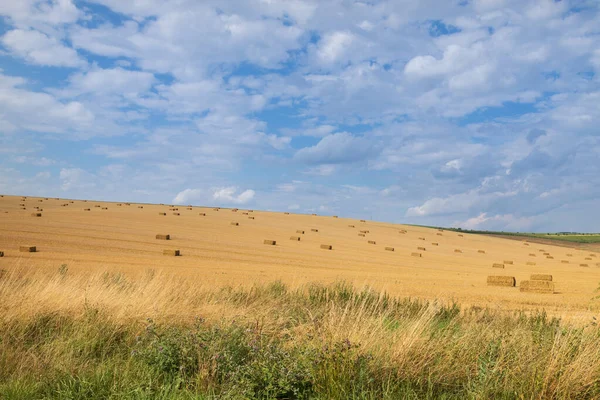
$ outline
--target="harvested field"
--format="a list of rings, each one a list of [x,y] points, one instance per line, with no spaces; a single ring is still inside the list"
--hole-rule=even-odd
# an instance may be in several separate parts
[[[466,305],[490,306],[507,310],[530,310],[542,307],[552,313],[584,319],[598,314],[600,307],[596,291],[600,282],[600,271],[591,252],[530,242],[528,248],[518,241],[472,234],[462,237],[447,231],[425,250],[414,250],[425,245],[419,238],[432,238],[437,230],[428,228],[368,221],[368,239],[381,245],[364,246],[365,241],[348,224],[358,226],[359,220],[291,214],[253,210],[257,219],[235,226],[230,226],[232,214],[212,207],[193,207],[197,212],[205,215],[199,219],[197,213],[184,211],[178,218],[163,215],[166,206],[147,204],[140,210],[137,205],[117,207],[115,203],[101,203],[107,210],[80,211],[99,202],[68,201],[71,207],[62,207],[66,200],[45,200],[43,218],[30,218],[30,212],[19,210],[20,197],[5,195],[0,201],[0,248],[6,254],[0,261],[0,269],[33,268],[42,271],[55,271],[62,264],[68,264],[69,272],[86,274],[95,271],[111,271],[133,276],[144,276],[146,270],[166,271],[210,286],[258,284],[277,280],[298,285],[311,282],[329,283],[343,279],[358,286],[368,285],[395,295],[428,299],[451,299]],[[494,263],[505,260],[505,269],[519,281],[529,280],[531,275],[541,272],[551,274],[556,282],[555,295],[536,298],[535,292],[520,297],[513,291],[487,286],[486,280]],[[168,243],[176,243],[183,257],[160,256]],[[539,251],[551,253],[556,260],[539,257],[536,265],[530,265],[531,255]],[[41,251],[37,253],[20,253],[19,245],[35,243]],[[157,232],[168,232],[177,241],[167,242],[154,238]],[[276,241],[276,246],[262,245],[263,238]],[[328,246],[336,251],[322,251],[321,244]],[[456,257],[453,250],[459,248],[464,252]],[[293,233],[301,227],[305,235]],[[301,241],[292,240],[290,235],[301,237]],[[27,204],[37,203],[33,197]],[[571,264],[561,263],[568,258]],[[366,222],[360,229],[367,230]]]
[[[511,276],[488,276],[487,279],[487,286],[491,286],[514,287],[516,285],[516,281],[515,277]]]
[[[520,291],[522,292],[537,293],[550,294],[554,293],[555,287],[555,283],[551,281],[547,280],[526,280],[520,282]]]

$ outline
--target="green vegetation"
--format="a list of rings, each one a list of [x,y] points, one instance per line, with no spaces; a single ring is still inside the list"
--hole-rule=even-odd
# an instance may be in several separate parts
[[[442,229],[464,233],[475,234],[522,237],[527,237],[571,242],[574,243],[600,243],[600,233],[585,233],[569,232],[547,233],[534,233],[491,231],[469,230],[458,228],[436,228],[438,229]]]
[[[124,317],[114,309],[103,305],[101,294],[119,304],[152,286],[117,275],[106,274],[97,282],[89,279],[85,303],[74,309],[50,308],[28,315],[19,312],[7,313],[0,321],[0,398],[5,399],[216,399],[407,399],[442,398],[447,399],[600,398],[600,331],[593,321],[588,326],[570,326],[541,312],[532,315],[500,313],[478,308],[462,309],[456,304],[443,305],[408,299],[397,299],[368,289],[358,290],[344,283],[327,286],[315,284],[292,290],[280,282],[253,288],[217,288],[186,293],[186,299],[208,314],[191,318],[183,308],[179,315],[157,310],[153,319]],[[3,312],[9,309],[6,299],[21,302],[18,293],[41,292],[40,282],[47,291],[71,290],[70,273],[63,269],[48,281],[14,275],[0,282],[0,298]],[[173,280],[161,283],[171,295],[176,291]],[[156,296],[155,310],[170,300]],[[153,273],[144,278],[149,282],[158,279]]]

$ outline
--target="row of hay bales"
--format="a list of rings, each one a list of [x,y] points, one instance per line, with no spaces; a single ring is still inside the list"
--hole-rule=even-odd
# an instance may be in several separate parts
[[[552,274],[531,274],[529,280],[522,280],[519,285],[520,292],[539,293],[550,294],[554,293],[555,287]],[[516,278],[513,276],[500,276],[496,275],[487,277],[487,286],[512,287],[516,287]]]

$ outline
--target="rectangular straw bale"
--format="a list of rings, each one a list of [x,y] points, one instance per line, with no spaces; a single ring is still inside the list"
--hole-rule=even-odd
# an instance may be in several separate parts
[[[582,263],[578,266],[583,267],[588,267],[590,266],[586,263]]]
[[[536,257],[536,254],[534,253],[529,253],[529,256],[534,257]]]
[[[255,210],[248,210],[249,213],[251,213]]]
[[[141,206],[136,207],[142,209],[145,207]]]
[[[239,226],[239,223],[237,222],[231,222],[230,224],[234,226]]]
[[[585,260],[592,260],[592,258],[590,257],[585,257]]]
[[[388,251],[395,251],[394,247],[385,247],[385,250]]]
[[[366,220],[362,219],[361,218],[360,222],[366,222]]]
[[[4,252],[2,251],[0,251],[0,257],[4,257]]]
[[[478,250],[478,253],[485,254],[486,253],[485,250]]]
[[[515,277],[511,276],[488,276],[487,279],[487,285],[490,286],[515,287],[516,285],[516,281]]]
[[[247,215],[250,213],[246,212],[243,212],[242,215]]]
[[[368,243],[371,244],[375,245],[376,243],[376,241],[369,240]]]
[[[369,233],[369,230],[362,230],[358,231],[361,233],[365,233],[365,234]]]
[[[40,213],[32,213],[31,216],[34,217],[40,217],[43,215]]]
[[[167,250],[163,250],[163,255],[172,256],[180,256],[180,250],[165,249]]]
[[[336,215],[334,215],[333,218],[338,218],[338,216]]]
[[[436,233],[437,236],[442,236],[442,233]]]
[[[358,236],[363,237],[367,236],[363,233],[359,233]]]
[[[589,255],[591,256],[589,257],[597,257],[597,255],[593,253]]]
[[[122,204],[121,203],[117,203],[117,206],[122,206]]]
[[[310,230],[313,232],[319,232],[319,230],[314,228]]]
[[[170,235],[168,234],[156,234],[156,239],[163,240],[170,240]]]
[[[332,245],[321,244],[320,247],[321,249],[332,250]]]
[[[318,216],[317,215],[316,213],[314,213],[310,215],[314,216]]]
[[[537,265],[536,264],[535,262],[526,262],[526,265],[533,266]]]
[[[418,247],[417,250],[424,251],[426,251],[426,248],[424,247]]]
[[[193,210],[193,208],[191,207],[187,207],[187,210]]]
[[[206,216],[206,213],[199,213],[199,216]]]
[[[554,259],[554,257],[553,256],[549,256],[549,255],[545,257],[548,259]]]
[[[547,256],[551,254],[548,252],[545,252],[542,254]]]
[[[458,249],[455,249],[454,252],[457,253],[462,253],[462,250]]]
[[[158,215],[165,216],[166,216],[166,212],[159,212]]]
[[[526,246],[529,246],[529,243],[522,243]]]
[[[463,237],[465,235],[461,234],[458,234],[459,237]]]
[[[565,264],[569,264],[569,261],[567,260],[561,260],[561,263]]]
[[[180,216],[180,213],[178,212],[173,212],[172,214],[176,216]]]
[[[566,256],[571,257],[574,255],[569,253],[567,254],[566,255]]]
[[[423,237],[420,237],[417,239],[422,240],[427,240]]]
[[[100,206],[102,205],[96,205],[93,207],[98,208],[102,207]]]
[[[240,209],[237,208],[234,208],[230,211],[235,212],[236,212]]]
[[[504,260],[503,263],[506,264],[511,264],[512,266],[513,262],[514,261],[508,260]]]
[[[90,208],[86,208],[86,209],[83,210],[85,211],[91,211],[91,209]]]
[[[520,282],[520,292],[541,293],[550,294],[554,293],[554,282],[545,280],[526,280]]]
[[[551,281],[553,280],[553,276],[549,274],[533,274],[530,276],[530,280],[535,281]]]
[[[491,266],[494,268],[499,268],[504,269],[505,267],[505,265],[503,264],[497,263],[495,263]]]
[[[352,228],[356,227],[353,225],[348,225],[348,227]]]
[[[412,251],[411,256],[418,257],[422,257],[422,254],[417,252],[413,252]]]
[[[291,213],[287,212],[284,212],[285,215],[289,215]]]
[[[20,252],[35,252],[37,251],[36,246],[20,246],[19,249]]]
[[[439,246],[439,243],[435,242],[430,244],[434,245],[432,246]]]
[[[296,233],[303,234],[306,232],[303,230],[296,230]]]
[[[290,240],[296,241],[300,241],[300,237],[296,236],[292,236],[291,235]]]
[[[256,218],[253,216],[249,216],[248,219],[254,220]]]
[[[108,207],[103,207],[100,209],[104,210],[108,210]]]
[[[213,211],[219,211],[219,208],[213,208]]]
[[[264,244],[269,245],[276,245],[276,241],[275,240],[271,240],[265,239],[263,242]]]

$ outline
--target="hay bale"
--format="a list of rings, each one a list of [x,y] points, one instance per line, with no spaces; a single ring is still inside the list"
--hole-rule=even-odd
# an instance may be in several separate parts
[[[180,213],[178,212],[173,212],[172,214],[176,216],[180,216]]]
[[[290,240],[296,241],[300,241],[301,238],[297,236],[292,236],[291,235]]]
[[[431,243],[433,246],[439,246],[439,243],[435,242]]]
[[[360,222],[364,222],[363,223],[367,221],[363,219],[361,219]]]
[[[505,265],[503,264],[497,263],[495,263],[491,266],[494,268],[499,268],[504,269],[505,267]]]
[[[163,255],[172,256],[180,256],[180,250],[165,249],[164,251],[163,249]]]
[[[454,252],[457,253],[462,253],[462,250],[458,249],[455,249]]]
[[[549,255],[545,257],[548,259],[554,259],[554,257],[553,256],[549,256]]]
[[[427,240],[423,237],[420,237],[417,239],[422,240]]]
[[[338,216],[336,215],[334,215],[333,218],[338,218]]]
[[[99,208],[102,206],[100,205],[94,205],[95,208]]]
[[[539,293],[550,294],[554,293],[554,282],[545,280],[526,280],[520,282],[520,292]]]
[[[313,232],[319,232],[319,230],[314,228],[310,230]]]
[[[363,237],[367,236],[366,235],[362,233],[359,233],[358,236]]]
[[[534,257],[536,257],[536,254],[534,253],[529,253],[529,256]]]
[[[254,220],[256,218],[253,216],[249,216],[248,219]]]
[[[385,247],[385,250],[388,251],[395,251],[394,247]]]
[[[485,254],[486,254],[485,250],[478,250],[478,253]]]
[[[89,208],[87,208],[82,211],[91,211],[91,209]]]
[[[368,244],[372,244],[375,245],[376,243],[376,241],[369,240],[368,243]]]
[[[459,237],[463,237],[463,234],[458,234]]]
[[[159,212],[158,215],[165,216],[166,216],[166,212]]]
[[[566,254],[566,256],[571,257],[574,255],[572,254],[568,254],[570,253]]]
[[[421,253],[413,252],[412,251],[411,256],[418,257],[422,257],[422,254]]]
[[[170,240],[170,235],[168,234],[156,234],[156,239],[163,240]]]
[[[100,209],[104,210],[108,210],[108,207],[103,207]]]
[[[2,251],[0,251],[0,257],[4,257],[4,252]]]
[[[187,210],[193,210],[193,208],[191,207],[187,207]]]
[[[20,252],[36,252],[37,250],[36,246],[20,246],[19,249]]]
[[[243,212],[242,215],[247,215],[250,213],[246,212]]]
[[[597,257],[597,255],[593,253],[589,255],[591,256],[589,257]]]
[[[530,280],[535,281],[551,281],[553,280],[553,276],[549,274],[533,274],[530,276]]]
[[[545,252],[542,254],[547,256],[551,254],[548,252]]]
[[[40,213],[32,213],[31,216],[34,217],[40,217],[43,215]]]
[[[317,214],[313,213],[314,214],[310,214],[313,216],[317,216]]]
[[[219,208],[213,208],[213,211],[219,211]]]
[[[322,244],[320,246],[321,249],[332,250],[332,245],[328,245]]]
[[[583,267],[588,267],[590,266],[586,263],[582,263],[578,266]]]
[[[236,212],[240,209],[237,208],[234,208],[230,211],[235,212]]]
[[[504,260],[503,262],[504,264],[508,264],[512,265],[513,263],[513,261],[509,260]]]
[[[121,203],[117,203],[117,206],[122,206],[122,204]]]
[[[284,212],[285,215],[289,215],[291,213],[287,212]]]
[[[248,212],[252,213],[253,212],[255,211],[253,210],[248,210]]]
[[[206,216],[206,213],[199,213],[199,216]]]
[[[426,248],[424,247],[418,247],[417,250],[424,251],[426,251]]]
[[[44,201],[40,199],[39,201],[38,199],[38,202],[42,202]]]
[[[529,246],[529,243],[522,243],[526,246]]]
[[[369,232],[369,230],[360,230],[359,232],[361,233],[368,234]]]
[[[296,233],[303,234],[306,232],[303,230],[296,230]]]
[[[565,264],[569,264],[569,261],[567,260],[561,260],[561,263]]]
[[[545,250],[544,249],[540,249],[537,251],[541,252],[545,252]]]
[[[141,209],[145,208],[143,206],[138,206],[137,208]]]
[[[348,225],[348,227],[353,228],[355,228],[355,225]]]
[[[527,262],[526,265],[533,266],[537,265],[536,264],[535,262]]]
[[[239,226],[239,223],[237,222],[231,222],[230,224],[233,226]]]
[[[585,260],[592,260],[592,258],[590,257],[586,257]]]
[[[517,286],[516,285],[516,281],[515,277],[511,276],[488,276],[487,279],[487,285],[490,286],[513,287]]]
[[[264,244],[269,245],[276,245],[276,241],[275,240],[271,240],[265,239],[263,242]]]
[[[443,236],[442,233],[436,233],[437,236]]]

